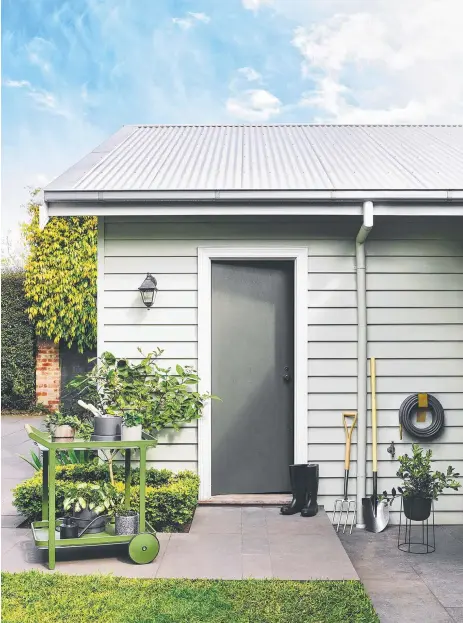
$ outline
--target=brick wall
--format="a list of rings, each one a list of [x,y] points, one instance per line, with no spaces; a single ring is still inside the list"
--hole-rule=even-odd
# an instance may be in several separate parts
[[[36,393],[37,403],[40,403],[49,408],[57,408],[60,401],[60,360],[59,345],[52,341],[39,338],[37,345],[36,368]]]

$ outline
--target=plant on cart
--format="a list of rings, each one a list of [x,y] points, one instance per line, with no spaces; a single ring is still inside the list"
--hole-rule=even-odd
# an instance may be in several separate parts
[[[64,511],[67,513],[71,512],[76,521],[79,528],[83,528],[90,533],[100,532],[104,530],[108,518],[114,514],[115,506],[118,495],[118,493],[114,486],[108,483],[96,484],[98,483],[79,483],[71,485],[63,502]]]
[[[83,510],[87,509],[97,515],[105,514],[110,515],[114,513],[118,494],[115,488],[108,483],[96,484],[98,483],[78,483],[72,485],[68,491],[63,503],[63,508],[68,513],[71,509],[75,513],[79,513]]]
[[[155,433],[169,425],[178,430],[182,424],[201,417],[206,401],[215,397],[207,393],[201,394],[196,389],[199,379],[193,367],[176,365],[175,372],[170,368],[162,368],[156,361],[163,351],[159,348],[145,356],[140,362],[132,363],[127,359],[117,358],[111,353],[105,351],[87,374],[78,376],[70,382],[69,387],[77,389],[80,394],[85,395],[90,403],[79,403],[96,415],[109,415],[121,417],[128,428],[142,424],[143,428]]]
[[[438,500],[439,495],[443,494],[444,490],[448,488],[457,491],[461,485],[457,479],[460,475],[452,466],[448,466],[445,472],[432,470],[432,449],[425,450],[418,444],[412,444],[412,456],[405,454],[398,457],[400,465],[396,475],[401,478],[403,482],[402,486],[397,488],[403,499],[404,514],[409,519],[419,521],[426,520],[430,514],[433,500]],[[391,497],[385,491],[382,495],[392,501],[396,493],[393,488]]]
[[[139,512],[130,508],[126,508],[124,496],[120,495],[115,505],[115,534],[119,535],[130,534],[137,534],[139,526]]]

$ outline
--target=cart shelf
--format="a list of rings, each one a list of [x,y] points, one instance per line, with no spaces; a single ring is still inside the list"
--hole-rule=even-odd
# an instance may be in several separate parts
[[[115,527],[113,523],[108,523],[105,528],[105,532],[93,533],[87,533],[78,538],[72,539],[61,539],[59,532],[55,530],[56,535],[55,539],[55,547],[68,547],[97,546],[123,543],[127,543],[133,538],[134,534],[126,535],[115,535]],[[38,521],[31,524],[35,545],[40,549],[47,549],[49,538],[49,521]],[[61,521],[56,519],[55,528],[60,526]]]
[[[158,440],[144,430],[140,441],[93,441],[75,440],[71,442],[54,442],[49,434],[29,425],[24,425],[28,435],[43,451],[42,516],[42,520],[32,523],[32,531],[35,544],[40,549],[48,549],[48,569],[54,569],[55,565],[56,548],[71,547],[81,547],[129,543],[129,554],[133,561],[139,564],[152,563],[159,550],[159,543],[154,530],[147,522],[145,516],[146,468],[146,456],[148,448],[156,446]],[[125,508],[130,508],[131,468],[131,456],[133,449],[138,451],[140,464],[139,487],[139,523],[137,535],[116,535],[113,523],[107,523],[104,532],[85,534],[78,538],[68,539],[61,539],[56,527],[61,523],[56,519],[55,485],[56,481],[56,453],[63,450],[92,449],[97,450],[106,448],[119,449],[125,456]]]

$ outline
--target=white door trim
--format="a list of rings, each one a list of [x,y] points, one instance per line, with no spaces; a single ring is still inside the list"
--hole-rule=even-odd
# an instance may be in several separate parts
[[[212,379],[211,358],[211,304],[212,298],[211,275],[211,261],[217,259],[294,260],[295,285],[294,320],[294,463],[307,463],[307,398],[307,335],[308,247],[279,246],[262,248],[238,246],[222,247],[198,247],[198,372],[200,379],[199,392],[211,392]],[[203,500],[211,497],[211,406],[210,401],[206,405],[202,417],[198,422],[198,472],[200,479],[199,498]]]

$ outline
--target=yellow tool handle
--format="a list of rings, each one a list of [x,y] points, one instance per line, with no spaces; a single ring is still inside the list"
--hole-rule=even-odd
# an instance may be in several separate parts
[[[357,412],[345,412],[342,414],[344,427],[346,434],[346,438],[345,461],[345,470],[349,470],[350,466],[350,457],[351,441],[354,428],[357,421]],[[348,418],[353,418],[353,420],[350,427],[348,427],[347,422]]]
[[[370,370],[371,392],[371,399],[372,421],[372,450],[373,468],[373,472],[377,472],[377,422],[376,399],[376,362],[373,356],[370,360]]]

